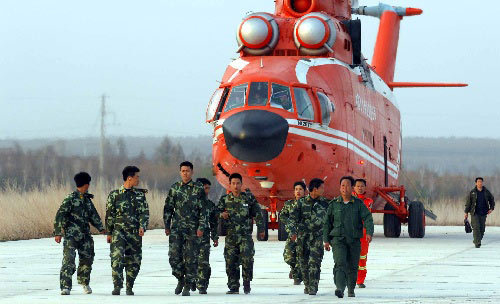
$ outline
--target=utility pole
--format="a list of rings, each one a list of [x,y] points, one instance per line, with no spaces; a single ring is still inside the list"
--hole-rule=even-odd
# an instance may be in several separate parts
[[[101,115],[100,136],[100,145],[99,164],[99,168],[100,176],[103,177],[104,173],[104,168],[105,140],[105,122],[106,110],[105,105],[107,96],[104,93],[101,97]]]

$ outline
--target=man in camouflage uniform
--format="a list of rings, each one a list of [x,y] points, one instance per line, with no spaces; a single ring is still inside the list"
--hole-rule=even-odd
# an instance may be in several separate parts
[[[126,295],[134,295],[133,288],[135,280],[140,270],[142,255],[142,238],[148,226],[149,220],[149,209],[146,199],[147,190],[135,188],[139,183],[140,176],[139,175],[140,170],[134,166],[126,166],[122,172],[124,183],[119,189],[111,191],[108,197],[106,208],[106,226],[108,235],[106,240],[111,244],[110,251],[113,285],[115,285],[111,295],[120,295],[121,288],[123,288],[123,270],[125,267],[126,277]]]
[[[356,285],[358,265],[360,257],[361,247],[360,238],[363,238],[363,225],[366,230],[366,241],[370,244],[374,230],[373,219],[370,211],[360,199],[352,195],[352,187],[354,183],[354,179],[350,176],[341,177],[340,184],[340,196],[332,200],[329,205],[323,228],[323,238],[325,250],[330,251],[330,243],[332,247],[333,255],[335,264],[334,269],[334,282],[336,286],[335,295],[341,299],[344,295],[345,288],[347,285],[349,297],[355,297],[354,290]]]
[[[165,226],[165,233],[169,238],[169,262],[172,269],[172,274],[179,280],[174,294],[180,294],[182,290],[182,296],[189,296],[191,287],[196,283],[197,271],[197,262],[200,239],[207,228],[208,222],[207,218],[206,197],[204,189],[202,184],[192,180],[193,170],[193,164],[187,161],[180,164],[180,171],[181,181],[177,182],[171,186],[165,201],[163,218]]]
[[[240,264],[242,267],[242,275],[243,279],[244,293],[247,294],[251,292],[250,282],[253,278],[254,248],[254,244],[251,233],[252,229],[252,218],[256,219],[260,239],[264,238],[265,234],[261,208],[253,195],[241,191],[242,187],[242,177],[239,173],[234,173],[229,176],[230,188],[230,193],[221,197],[217,206],[221,217],[227,221],[227,235],[225,239],[224,257],[226,264],[226,271],[228,278],[228,286],[229,290],[226,294],[238,294],[240,285]]]
[[[211,269],[209,261],[210,251],[210,239],[212,239],[214,248],[218,246],[218,236],[217,229],[219,214],[215,205],[212,201],[207,198],[210,191],[211,185],[210,181],[205,178],[198,178],[197,181],[203,185],[205,193],[207,197],[206,202],[206,206],[208,214],[209,228],[211,229],[205,229],[203,237],[201,239],[198,258],[198,266],[197,287],[200,294],[206,294],[211,274]]]
[[[288,237],[285,246],[283,254],[284,260],[291,268],[289,276],[290,279],[294,278],[294,285],[300,285],[302,278],[300,266],[298,265],[298,261],[296,249],[296,242],[291,240],[291,236],[290,232],[286,227],[291,210],[293,210],[297,204],[297,201],[304,196],[306,187],[305,182],[299,181],[294,183],[294,191],[295,199],[286,201],[280,213],[280,219],[285,225],[285,229],[287,229]]]
[[[291,212],[288,228],[291,234],[291,241],[297,241],[297,251],[303,279],[305,287],[304,293],[311,295],[317,294],[320,277],[321,265],[324,253],[322,241],[322,230],[324,218],[328,207],[328,200],[322,197],[324,190],[324,181],[315,177],[309,184],[309,195],[298,200],[297,205]]]
[[[54,233],[56,242],[60,244],[63,233],[64,234],[62,267],[60,271],[60,286],[62,295],[69,295],[72,287],[72,277],[76,267],[75,263],[76,251],[78,251],[79,261],[77,276],[78,283],[82,285],[85,293],[89,295],[92,291],[89,285],[91,271],[94,258],[94,243],[90,231],[89,222],[103,234],[105,233],[101,220],[92,201],[93,195],[87,192],[90,184],[91,178],[89,174],[85,172],[80,172],[73,177],[76,184],[77,190],[68,195],[63,201],[56,215],[54,223]]]

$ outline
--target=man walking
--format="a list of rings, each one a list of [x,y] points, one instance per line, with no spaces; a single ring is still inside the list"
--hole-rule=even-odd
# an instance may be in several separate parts
[[[302,278],[301,270],[298,261],[296,246],[296,242],[291,240],[291,236],[290,232],[287,227],[287,223],[289,219],[290,212],[296,207],[297,201],[305,195],[305,191],[306,187],[305,183],[301,181],[297,181],[294,185],[294,193],[295,199],[286,201],[280,213],[279,220],[284,222],[288,235],[285,246],[283,254],[284,260],[291,268],[289,278],[294,280],[294,285],[300,285]]]
[[[208,195],[210,191],[211,185],[210,181],[205,178],[198,178],[197,181],[203,185],[206,196],[206,203],[209,225],[209,229],[205,229],[203,236],[200,243],[198,259],[197,287],[200,294],[207,294],[207,290],[211,273],[211,269],[209,261],[210,253],[210,239],[212,239],[214,248],[218,246],[218,234],[217,230],[219,214],[215,205],[212,201],[208,199]]]
[[[240,285],[240,264],[242,267],[242,274],[244,290],[244,294],[249,294],[251,290],[250,282],[253,280],[254,244],[252,237],[252,218],[255,218],[258,229],[259,237],[263,238],[265,234],[263,221],[262,214],[261,208],[253,195],[241,191],[242,187],[242,177],[239,173],[234,173],[229,176],[230,189],[230,193],[221,197],[217,206],[221,218],[227,220],[227,235],[225,239],[224,257],[226,264],[226,271],[228,278],[228,286],[229,290],[226,294],[238,294]]]
[[[360,288],[366,288],[364,283],[367,273],[367,256],[369,248],[369,244],[366,238],[366,230],[367,229],[363,228],[363,236],[360,240],[361,246],[361,250],[358,268],[357,281],[357,286]],[[365,205],[371,213],[371,208],[373,203],[372,199],[366,196],[366,180],[362,179],[356,179],[354,185],[354,190],[353,195],[362,200]]]
[[[73,176],[77,189],[66,197],[63,201],[56,215],[54,223],[54,233],[56,243],[60,243],[64,234],[63,251],[63,257],[62,266],[60,272],[60,281],[61,295],[69,295],[72,288],[72,277],[76,269],[75,260],[77,250],[79,257],[79,263],[77,275],[78,283],[83,286],[84,293],[91,295],[92,291],[89,285],[93,261],[95,256],[93,239],[90,232],[89,222],[104,235],[105,231],[100,217],[92,201],[93,195],[88,192],[91,179],[90,175],[85,172],[81,172]]]
[[[356,283],[357,272],[361,248],[360,240],[363,236],[363,225],[366,230],[366,238],[368,243],[371,242],[374,231],[373,219],[371,213],[361,200],[352,195],[352,187],[354,183],[354,179],[350,176],[341,177],[340,184],[340,196],[332,200],[328,208],[323,227],[323,238],[325,250],[330,251],[330,244],[333,250],[333,256],[335,264],[334,269],[334,281],[336,286],[335,295],[341,299],[344,295],[345,288],[347,285],[349,297],[355,297],[354,291]]]
[[[297,250],[299,262],[305,287],[304,292],[306,294],[313,295],[317,294],[320,277],[322,258],[323,260],[324,252],[322,241],[322,228],[328,207],[328,200],[322,197],[324,190],[324,181],[315,177],[309,184],[309,195],[298,200],[296,207],[292,210],[289,220],[288,229],[291,235],[291,241],[297,241]]]
[[[121,288],[123,288],[123,270],[125,267],[126,277],[126,294],[131,296],[134,295],[133,286],[140,269],[142,257],[142,238],[148,226],[149,220],[149,208],[146,199],[147,190],[135,188],[140,183],[139,168],[132,166],[126,166],[122,172],[124,183],[119,189],[111,191],[108,197],[106,208],[106,214],[107,242],[111,244],[110,249],[112,276],[114,288],[111,295],[120,295]]]
[[[494,197],[490,192],[483,184],[484,179],[481,177],[476,177],[475,182],[476,186],[471,190],[469,194],[466,198],[465,209],[465,219],[469,218],[468,217],[468,213],[472,214],[471,215],[471,224],[473,231],[473,242],[476,248],[481,248],[481,242],[483,238],[485,230],[485,224],[488,213],[489,214],[494,210],[495,204]]]
[[[169,262],[172,269],[172,274],[177,278],[178,282],[174,292],[178,295],[182,292],[182,296],[190,296],[190,289],[196,283],[197,271],[197,262],[200,239],[203,236],[208,224],[205,192],[202,183],[192,181],[193,169],[193,163],[186,161],[180,164],[180,173],[181,181],[174,183],[169,190],[168,195],[165,201],[163,217],[165,226],[165,233],[169,238]]]

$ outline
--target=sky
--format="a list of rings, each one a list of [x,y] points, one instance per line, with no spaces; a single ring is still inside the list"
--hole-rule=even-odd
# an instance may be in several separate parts
[[[274,0],[150,0],[146,1],[116,0],[94,0],[78,1],[56,0],[1,0],[0,6],[0,139],[66,138],[99,136],[100,95],[107,95],[106,135],[121,136],[172,136],[211,135],[211,127],[205,123],[206,106],[228,64],[237,57],[235,35],[237,26],[248,12],[274,12]],[[473,6],[473,1],[449,0],[391,1],[387,4],[417,7],[423,9],[423,15],[403,18],[394,81],[448,82],[467,82],[468,88],[437,88],[395,89],[402,116],[403,136],[442,137],[455,136],[500,138],[498,120],[500,108],[494,88],[498,86],[500,19],[494,16],[496,1],[481,1],[481,6]],[[370,62],[378,28],[378,19],[362,16],[363,54]],[[360,0],[360,5],[377,5],[378,1]]]

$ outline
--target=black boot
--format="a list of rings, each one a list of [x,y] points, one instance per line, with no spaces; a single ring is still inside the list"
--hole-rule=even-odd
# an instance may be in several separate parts
[[[120,295],[121,289],[120,287],[114,287],[113,292],[112,290],[112,295]]]
[[[199,294],[207,294],[207,288],[203,287],[199,287],[201,288],[198,288],[199,292]]]
[[[182,292],[182,296],[190,296],[190,287],[189,285],[185,285]]]
[[[184,286],[184,280],[179,278],[178,283],[175,289],[174,293],[177,295],[179,295],[181,293]]]
[[[355,297],[354,289],[348,289],[348,297]]]
[[[196,283],[193,282],[191,285],[191,291],[196,291]]]
[[[335,295],[339,298],[343,298],[344,294],[344,292],[339,289],[336,289],[335,291]]]
[[[133,288],[133,282],[127,282],[126,289],[126,295],[132,296],[134,295]]]
[[[244,288],[244,292],[245,294],[249,294],[251,290],[250,283],[250,281],[244,281],[243,284]]]
[[[239,289],[237,288],[230,288],[229,291],[226,292],[226,294],[239,294]]]

